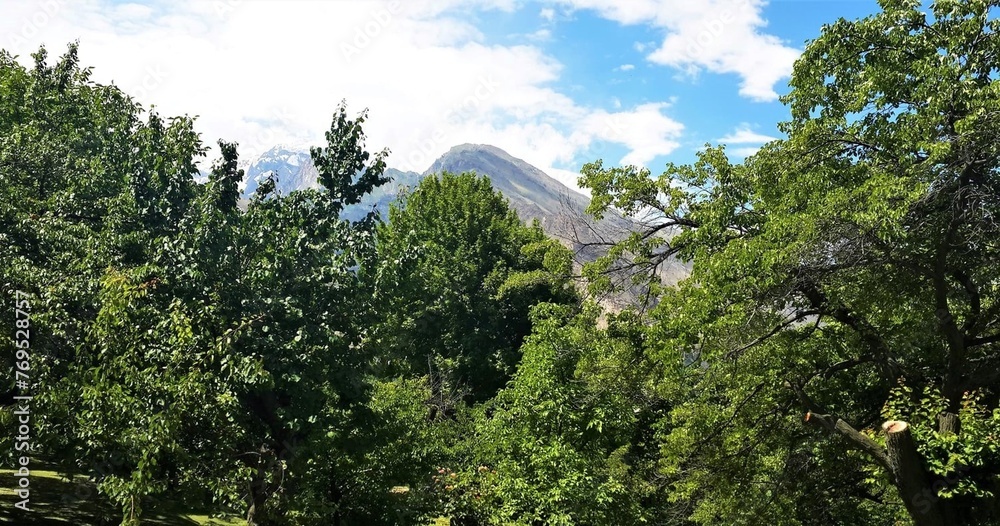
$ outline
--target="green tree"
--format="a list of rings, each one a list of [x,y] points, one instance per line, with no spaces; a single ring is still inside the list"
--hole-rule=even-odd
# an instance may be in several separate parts
[[[8,248],[0,257],[0,275],[5,295],[19,289],[30,295],[32,304],[31,373],[36,386],[37,443],[44,456],[65,466],[86,463],[88,458],[77,455],[81,442],[74,415],[80,391],[73,371],[83,371],[93,365],[93,356],[83,351],[91,325],[97,321],[102,278],[108,266],[129,267],[140,265],[149,258],[149,236],[145,229],[143,210],[168,210],[168,199],[185,200],[194,186],[177,187],[179,194],[168,189],[174,180],[191,176],[195,158],[203,152],[189,118],[177,118],[165,123],[153,112],[142,122],[141,108],[113,86],[101,86],[90,81],[90,69],[79,67],[76,43],[54,64],[49,65],[44,47],[34,54],[34,68],[26,69],[6,52],[0,52],[0,221],[0,237]],[[159,166],[156,178],[148,177],[145,168]],[[165,228],[169,223],[165,220],[156,220]]]
[[[1000,22],[989,17],[996,1],[937,1],[926,14],[917,1],[884,0],[879,15],[827,25],[795,65],[788,97],[792,118],[780,126],[789,138],[769,144],[743,165],[730,165],[722,149],[709,148],[693,166],[669,166],[658,180],[633,167],[607,169],[598,162],[586,166],[582,182],[595,190],[594,213],[614,205],[630,213],[649,205],[664,216],[655,230],[626,239],[595,271],[615,258],[633,255],[650,269],[673,256],[692,262],[692,276],[676,290],[665,291],[653,316],[650,346],[666,370],[662,394],[675,404],[664,426],[664,474],[676,480],[673,498],[691,505],[691,519],[704,524],[884,524],[909,517],[916,525],[993,524],[998,520],[1000,449],[988,431],[998,423],[1000,317],[998,231],[998,133]]]
[[[411,437],[400,423],[414,423],[413,436],[424,436],[411,415],[424,403],[419,382],[374,382],[365,373],[371,359],[360,352],[370,322],[374,289],[363,273],[376,262],[371,222],[351,223],[338,218],[340,211],[383,182],[385,150],[373,155],[364,149],[363,115],[351,119],[342,104],[335,114],[324,147],[311,150],[323,189],[277,197],[264,184],[244,210],[238,206],[237,145],[220,141],[221,156],[204,185],[195,184],[196,161],[205,151],[189,117],[166,119],[144,110],[114,87],[91,83],[88,69],[78,67],[76,44],[54,65],[48,65],[44,48],[35,55],[35,69],[25,69],[6,53],[0,55],[0,235],[8,248],[0,256],[3,291],[24,290],[32,301],[32,370],[37,458],[55,462],[65,471],[93,474],[103,497],[122,507],[125,524],[139,523],[145,507],[165,499],[245,511],[253,524],[372,522],[375,495],[385,498],[401,462],[428,454],[415,446],[409,456],[388,454],[388,445]],[[374,468],[386,472],[376,485],[366,473]],[[4,384],[4,405],[18,391]]]
[[[352,471],[366,447],[359,441],[370,421],[364,358],[359,352],[372,293],[356,269],[373,265],[373,233],[366,224],[353,224],[338,218],[339,211],[382,182],[385,151],[372,156],[364,150],[363,115],[351,120],[342,104],[327,135],[328,146],[311,150],[324,187],[276,197],[263,185],[243,213],[237,206],[236,183],[240,180],[235,145],[219,142],[223,158],[214,166],[208,182],[186,206],[174,232],[155,237],[150,264],[125,271],[108,269],[98,320],[91,339],[100,360],[80,381],[95,394],[86,398],[81,414],[85,433],[123,457],[120,467],[103,481],[102,488],[126,507],[130,518],[144,495],[164,494],[169,487],[194,493],[198,480],[208,481],[208,495],[235,508],[245,504],[250,524],[312,523],[341,518],[349,512],[357,475]],[[159,224],[147,226],[156,236]]]
[[[425,178],[399,205],[391,205],[388,221],[378,228],[377,240],[380,265],[376,279],[381,317],[374,341],[384,361],[380,365],[388,374],[431,375],[442,400],[441,411],[448,411],[467,389],[473,400],[486,400],[506,383],[518,361],[520,344],[530,331],[529,308],[538,302],[576,302],[576,294],[569,281],[570,251],[545,236],[538,225],[524,226],[501,194],[494,191],[489,179],[469,173],[458,175],[446,173]],[[459,393],[452,397],[445,396],[450,389]]]
[[[650,425],[665,412],[649,380],[633,368],[642,361],[644,332],[640,319],[630,312],[609,316],[607,329],[598,328],[599,307],[590,303],[582,310],[570,305],[541,304],[533,309],[534,328],[522,347],[523,357],[511,382],[493,399],[477,408],[467,436],[456,452],[455,459],[436,479],[436,488],[453,520],[491,524],[547,525],[671,523],[665,485],[653,482],[659,449]]]

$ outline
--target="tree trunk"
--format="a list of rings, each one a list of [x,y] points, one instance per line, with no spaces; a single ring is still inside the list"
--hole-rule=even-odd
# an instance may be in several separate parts
[[[937,495],[931,483],[931,479],[926,472],[907,423],[902,421],[887,421],[882,426],[886,436],[886,444],[890,465],[890,469],[896,486],[907,510],[917,526],[946,526],[942,500]]]
[[[247,497],[249,502],[247,514],[247,526],[261,526],[261,513],[266,496],[262,490],[263,483],[259,476],[255,476],[249,485],[249,492]]]
[[[247,526],[265,526],[270,523],[266,516],[265,504],[269,496],[269,491],[267,486],[266,471],[265,467],[267,462],[265,459],[269,458],[269,451],[266,445],[262,445],[259,450],[253,476],[249,482],[247,499],[248,499]]]
[[[956,435],[960,433],[960,420],[957,414],[946,411],[938,414],[939,433],[944,434],[954,434]]]

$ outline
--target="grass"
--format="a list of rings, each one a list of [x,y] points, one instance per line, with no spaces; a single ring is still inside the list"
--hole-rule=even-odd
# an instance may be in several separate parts
[[[21,526],[92,526],[119,525],[121,520],[121,511],[115,507],[109,506],[97,492],[95,485],[84,476],[78,476],[72,481],[53,471],[32,469],[30,479],[30,511],[26,512],[13,506],[19,500],[14,489],[17,480],[14,476],[14,470],[0,468],[0,479],[4,482],[0,490],[0,524],[9,524]],[[217,519],[173,503],[158,503],[144,510],[142,524],[153,526],[245,526],[247,521],[240,519]]]
[[[0,492],[0,523],[21,526],[118,526],[121,520],[121,510],[107,504],[98,494],[95,485],[83,475],[78,475],[71,481],[54,471],[41,469],[31,469],[29,512],[13,507],[19,499],[13,489],[18,480],[11,469],[0,469],[0,478],[3,482]],[[246,521],[240,518],[219,519],[187,510],[175,503],[159,503],[144,510],[142,524],[153,526],[246,526]],[[451,522],[442,516],[428,526],[448,526]]]

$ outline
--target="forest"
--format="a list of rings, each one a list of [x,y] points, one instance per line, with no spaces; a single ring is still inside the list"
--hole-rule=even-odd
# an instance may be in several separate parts
[[[692,165],[666,165],[661,174],[595,159],[582,169],[579,183],[592,193],[588,214],[645,217],[646,229],[615,240],[581,270],[573,266],[573,251],[521,219],[481,173],[442,173],[424,179],[381,216],[342,220],[339,213],[386,183],[386,150],[366,145],[365,113],[341,103],[321,144],[310,150],[321,188],[280,195],[264,180],[247,202],[240,199],[239,145],[219,139],[207,182],[197,179],[208,150],[192,116],[163,116],[110,85],[95,83],[74,42],[56,59],[41,47],[29,68],[0,51],[0,250],[5,376],[0,392],[5,519],[28,525],[56,508],[15,509],[30,482],[30,503],[59,499],[16,472],[42,469],[85,480],[95,491],[61,501],[65,507],[101,510],[73,524],[162,524],[163,502],[251,525],[874,525],[963,526],[1000,524],[1000,24],[995,0],[939,0],[927,11],[912,0],[882,0],[880,13],[825,25],[794,65],[781,137],[741,163],[730,162],[725,145],[707,145]],[[605,309],[594,299],[623,281],[646,292],[628,309]],[[662,283],[656,271],[668,261],[682,261],[691,272],[676,286]],[[21,430],[30,405],[30,438]]]

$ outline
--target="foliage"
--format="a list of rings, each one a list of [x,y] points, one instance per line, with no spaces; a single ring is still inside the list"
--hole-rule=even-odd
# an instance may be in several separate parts
[[[656,446],[645,428],[658,406],[646,385],[631,385],[631,365],[642,355],[641,330],[635,317],[626,314],[612,320],[608,331],[596,328],[598,309],[592,304],[581,312],[571,306],[543,304],[533,309],[534,330],[524,343],[522,363],[508,386],[477,412],[473,432],[460,455],[460,469],[445,473],[439,489],[455,515],[477,518],[482,524],[603,524],[655,522],[665,500],[664,488],[648,480],[654,469]]]
[[[949,401],[933,387],[926,387],[923,393],[918,393],[903,385],[893,390],[883,413],[887,420],[901,420],[921,424],[915,427],[918,448],[923,455],[931,472],[948,482],[935,489],[932,497],[951,498],[966,496],[981,498],[991,498],[995,489],[990,486],[990,470],[1000,462],[1000,442],[996,433],[1000,428],[1000,408],[986,409],[982,394],[965,393],[958,415],[963,425],[960,433],[938,430],[938,417],[948,410]]]
[[[468,390],[473,400],[484,401],[504,385],[518,362],[520,343],[530,330],[529,307],[542,301],[573,302],[576,295],[569,282],[570,252],[544,235],[538,225],[524,226],[502,196],[494,191],[488,179],[468,173],[459,175],[446,173],[425,178],[400,204],[390,206],[389,220],[378,228],[377,302],[383,314],[376,337],[387,370],[412,375],[432,374],[440,393],[453,389],[460,393]],[[450,411],[454,403],[442,403],[441,412]]]
[[[620,243],[610,258],[633,257],[650,270],[672,257],[692,262],[692,276],[676,290],[664,291],[652,316],[651,346],[665,370],[664,396],[676,403],[669,418],[663,421],[664,473],[676,479],[675,501],[690,504],[695,522],[738,524],[882,524],[909,513],[921,524],[969,524],[994,520],[995,506],[987,495],[1000,473],[995,457],[980,456],[975,473],[941,465],[941,457],[923,459],[923,469],[970,490],[945,491],[930,505],[938,523],[915,512],[909,486],[884,469],[888,458],[869,439],[899,378],[918,393],[941,392],[945,412],[960,414],[963,431],[954,437],[962,450],[977,450],[982,439],[975,430],[989,426],[998,398],[997,328],[1000,316],[997,266],[998,154],[995,131],[1000,85],[996,79],[997,21],[988,18],[993,2],[935,2],[927,15],[916,2],[884,1],[882,14],[826,26],[795,66],[790,93],[785,98],[793,117],[781,127],[789,138],[769,144],[743,165],[730,164],[723,148],[708,148],[692,166],[668,165],[660,179],[650,179],[644,170],[586,165],[581,182],[594,190],[593,213],[615,206],[629,213],[651,207],[663,217],[652,230]],[[910,423],[918,437],[930,435],[937,424],[921,419]],[[964,392],[978,392],[980,410],[962,410]],[[878,475],[875,486],[864,485],[872,466]],[[597,271],[610,265],[607,258],[598,262]]]
[[[35,455],[70,475],[87,474],[100,494],[99,508],[118,507],[124,524],[140,524],[162,500],[245,515],[251,525],[421,524],[446,516],[455,524],[916,524],[920,526],[991,524],[1000,517],[1000,275],[998,270],[1000,137],[1000,22],[989,17],[998,2],[940,0],[924,11],[915,0],[883,0],[878,15],[827,25],[794,66],[783,138],[735,165],[722,147],[707,147],[692,165],[670,165],[655,179],[646,168],[585,165],[581,182],[594,191],[589,213],[659,214],[583,270],[597,291],[612,285],[607,272],[622,267],[653,287],[650,306],[611,314],[581,300],[572,280],[572,253],[533,224],[525,226],[487,179],[469,173],[428,176],[381,219],[345,220],[340,214],[386,184],[386,152],[365,149],[364,112],[351,118],[342,102],[320,147],[310,149],[321,188],[277,196],[270,180],[241,204],[238,146],[224,141],[204,185],[194,182],[205,149],[190,117],[163,118],[112,87],[93,83],[73,44],[52,66],[43,47],[29,69],[0,51],[0,241],[0,280],[5,295],[21,290],[30,296]],[[655,270],[673,259],[689,262],[692,274],[677,287],[659,286]],[[15,382],[0,385],[1,422],[10,426]],[[909,424],[882,429],[885,419]]]
[[[364,150],[363,115],[352,120],[341,105],[327,134],[328,146],[312,150],[325,188],[278,198],[260,190],[244,211],[237,206],[237,186],[244,175],[237,167],[236,145],[220,142],[221,157],[204,185],[195,184],[196,160],[205,151],[189,117],[164,120],[152,112],[141,122],[142,108],[112,87],[92,84],[87,69],[78,69],[75,44],[55,66],[47,66],[45,49],[36,54],[36,69],[27,72],[6,54],[0,57],[4,138],[0,148],[4,237],[12,248],[3,255],[4,290],[24,290],[33,297],[33,376],[37,383],[39,449],[68,472],[82,471],[96,477],[101,494],[123,508],[124,523],[138,523],[150,498],[178,498],[245,510],[254,523],[271,524],[344,516],[351,507],[359,475],[343,467],[365,461],[372,443],[369,419],[387,417],[369,405],[365,358],[357,352],[367,325],[372,290],[356,269],[371,265],[375,253],[371,225],[338,220],[338,211],[383,182],[385,150],[373,156]]]

